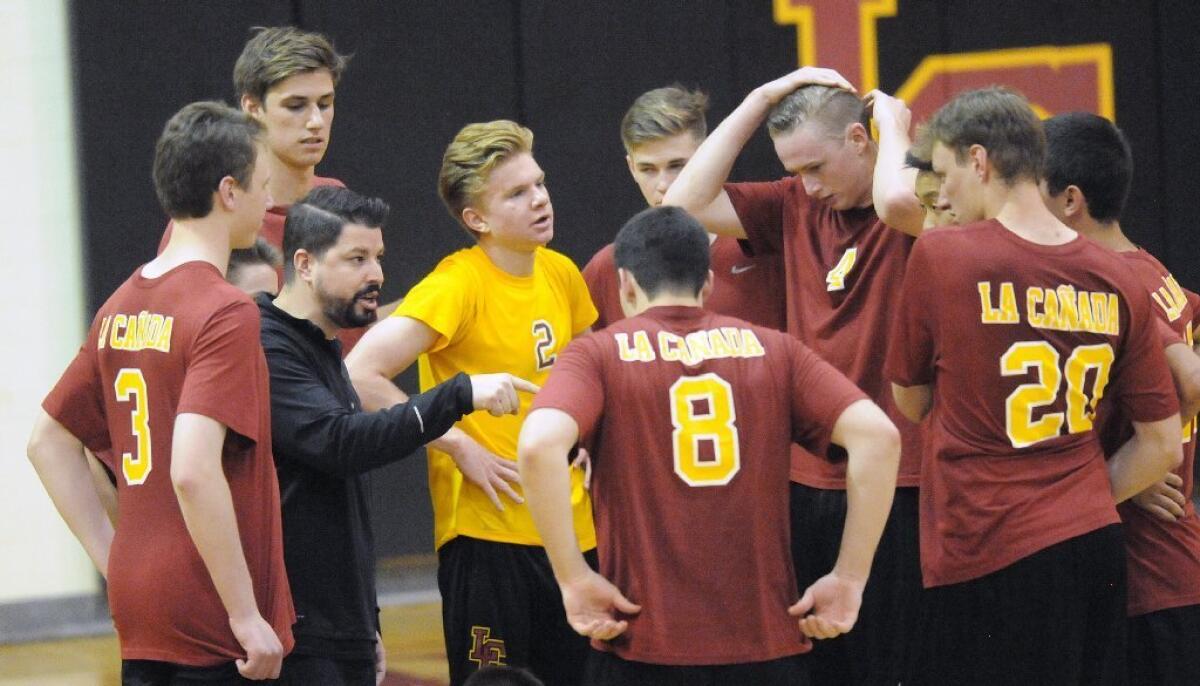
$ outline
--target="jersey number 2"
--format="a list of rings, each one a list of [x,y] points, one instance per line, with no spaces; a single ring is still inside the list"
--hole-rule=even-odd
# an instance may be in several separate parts
[[[152,468],[152,454],[146,381],[141,370],[136,368],[121,368],[113,382],[118,402],[133,402],[134,406],[130,413],[131,419],[131,430],[136,440],[135,453],[122,453],[122,473],[128,485],[139,485],[144,483]]]
[[[712,372],[698,376],[679,378],[669,389],[673,434],[674,471],[687,485],[695,487],[727,485],[740,469],[739,443],[732,389],[728,382]],[[711,456],[703,460],[701,446],[704,442],[711,445]]]
[[[556,359],[554,352],[555,338],[553,329],[547,321],[539,319],[532,324],[532,334],[535,339],[536,370],[540,371],[550,368],[554,363]]]
[[[1109,373],[1114,360],[1114,352],[1109,344],[1077,346],[1067,359],[1063,369],[1059,369],[1059,353],[1046,341],[1015,342],[1000,358],[1001,374],[1005,376],[1021,376],[1036,368],[1039,381],[1018,386],[1006,399],[1006,426],[1008,438],[1014,448],[1022,448],[1059,435],[1065,422],[1068,435],[1091,430],[1097,405],[1109,380]],[[1048,412],[1033,420],[1033,410],[1053,403],[1057,399],[1064,374],[1067,381],[1066,413]],[[1086,394],[1085,384],[1090,370],[1095,372],[1091,395]]]

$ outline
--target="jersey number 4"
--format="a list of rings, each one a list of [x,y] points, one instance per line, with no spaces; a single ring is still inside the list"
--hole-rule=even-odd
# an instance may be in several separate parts
[[[1065,424],[1068,435],[1092,430],[1096,407],[1103,395],[1114,359],[1114,352],[1109,344],[1079,346],[1072,351],[1061,369],[1059,352],[1046,341],[1015,342],[1000,358],[1001,374],[1005,376],[1022,376],[1036,369],[1039,381],[1020,385],[1008,397],[1006,403],[1006,427],[1008,438],[1014,448],[1023,448],[1060,435]],[[1066,412],[1046,412],[1035,420],[1032,415],[1036,409],[1052,404],[1058,399],[1064,375],[1066,379]],[[1089,375],[1093,378],[1090,396],[1085,390]]]
[[[128,485],[139,485],[144,483],[152,468],[152,453],[146,381],[141,370],[136,368],[121,368],[114,381],[115,396],[119,402],[133,402],[133,408],[130,413],[131,419],[131,430],[136,440],[135,453],[122,453],[122,473]]]
[[[728,484],[740,469],[739,443],[732,389],[729,383],[716,374],[709,373],[698,376],[680,377],[669,389],[672,422],[674,427],[673,436],[674,472],[687,484],[694,487],[718,486]],[[710,450],[703,450],[706,443]]]

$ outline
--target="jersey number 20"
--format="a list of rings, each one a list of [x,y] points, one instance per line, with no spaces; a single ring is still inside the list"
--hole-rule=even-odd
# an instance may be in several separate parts
[[[674,472],[687,484],[694,487],[717,486],[728,484],[740,468],[739,442],[732,388],[725,380],[712,372],[698,376],[680,377],[669,389],[672,422],[674,427],[673,436]],[[711,454],[702,458],[702,446],[707,442],[711,447]]]
[[[1114,359],[1114,352],[1109,344],[1076,346],[1060,371],[1058,351],[1044,340],[1013,343],[1000,359],[1001,374],[1005,376],[1021,376],[1036,368],[1039,381],[1020,385],[1008,397],[1006,403],[1006,426],[1008,438],[1014,448],[1022,448],[1059,435],[1065,423],[1068,435],[1092,429],[1097,404],[1103,395]],[[1058,397],[1064,374],[1067,382],[1066,412],[1048,412],[1033,420],[1033,410],[1053,403]],[[1085,387],[1089,372],[1095,372],[1090,398]]]
[[[144,483],[152,468],[152,455],[146,382],[141,370],[136,368],[121,368],[113,382],[118,402],[133,402],[134,406],[130,413],[131,419],[131,430],[136,440],[135,453],[122,453],[122,473],[128,485],[139,485]]]

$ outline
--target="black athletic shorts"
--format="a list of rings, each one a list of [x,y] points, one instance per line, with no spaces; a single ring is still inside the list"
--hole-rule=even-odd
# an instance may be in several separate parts
[[[278,681],[270,682],[279,686],[306,686],[318,684],[322,686],[375,686],[375,659],[346,659],[293,653],[284,659]]]
[[[625,660],[607,652],[592,649],[589,654],[583,683],[587,686],[803,686],[810,684],[806,656],[798,655],[762,662],[722,665],[690,666],[659,665]]]
[[[1194,686],[1200,682],[1200,605],[1189,605],[1157,611],[1129,618],[1128,623],[1129,654],[1129,684],[1154,684],[1158,686]]]
[[[907,678],[918,635],[912,628],[920,613],[920,602],[923,594],[919,561],[918,488],[896,488],[891,512],[876,553],[858,619],[852,631],[835,639],[813,640],[814,649],[808,656],[811,666],[812,683],[817,686],[893,686]],[[792,482],[790,487],[792,551],[799,593],[832,570],[837,559],[847,510],[846,491],[814,488]]]
[[[442,598],[443,625],[451,686],[460,686],[471,673],[487,665],[511,665],[526,668],[547,684],[571,686],[579,683],[589,648],[587,639],[576,633],[567,622],[560,592],[544,549],[540,547],[493,542],[459,536],[442,546],[439,551],[438,583]],[[589,565],[597,567],[595,550],[584,553]]]
[[[905,683],[917,685],[1108,686],[1126,683],[1126,566],[1121,526],[1111,525],[1051,546],[992,573],[969,581],[926,589],[919,629],[922,635],[914,678]]]
[[[262,682],[254,681],[243,678],[238,671],[234,661],[211,667],[195,667],[159,661],[143,660],[122,660],[121,667],[122,686],[245,686]]]

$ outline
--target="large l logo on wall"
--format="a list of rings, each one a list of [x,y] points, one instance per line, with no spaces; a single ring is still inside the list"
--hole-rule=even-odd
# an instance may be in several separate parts
[[[1007,49],[926,56],[895,93],[911,107],[915,121],[924,120],[959,91],[995,84],[1009,85],[1024,93],[1041,116],[1079,110],[1090,111],[1115,121],[1111,46],[1105,42],[1087,45],[1018,47]],[[818,65],[836,69],[864,93],[878,87],[879,52],[876,25],[878,19],[897,15],[897,0],[774,0],[774,18],[777,24],[797,26],[797,53],[800,65]]]

